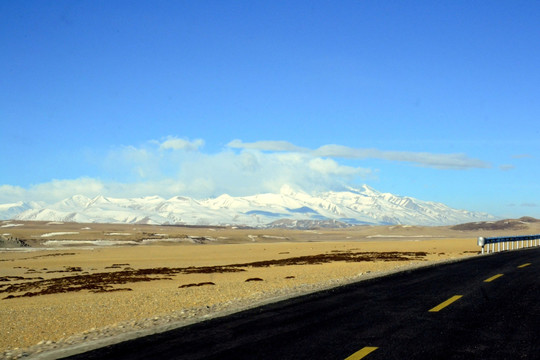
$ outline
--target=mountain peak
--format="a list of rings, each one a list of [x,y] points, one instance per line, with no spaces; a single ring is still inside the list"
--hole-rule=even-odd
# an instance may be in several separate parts
[[[285,184],[281,186],[280,190],[280,194],[283,195],[293,195],[297,192],[290,186],[291,185]]]
[[[365,185],[362,185],[362,191],[364,194],[373,195],[380,195],[381,193],[373,188],[367,185],[367,184],[363,184]]]
[[[78,206],[85,207],[91,202],[91,199],[83,195],[77,194],[79,195],[74,195],[64,200],[59,203],[63,206],[68,207]]]

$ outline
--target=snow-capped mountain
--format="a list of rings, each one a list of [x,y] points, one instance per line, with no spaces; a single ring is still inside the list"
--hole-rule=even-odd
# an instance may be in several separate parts
[[[21,213],[32,208],[32,204],[19,201],[21,202],[12,203],[0,204],[0,218],[9,219],[16,216],[16,215]],[[39,206],[40,205],[34,204],[35,205]]]
[[[0,218],[7,219],[76,222],[135,223],[200,225],[238,225],[262,227],[269,226],[282,226],[291,227],[301,223],[303,228],[310,224],[336,224],[336,226],[370,224],[448,225],[474,221],[493,220],[494,216],[488,214],[454,209],[440,203],[419,200],[409,197],[382,193],[364,184],[361,189],[351,189],[339,192],[330,191],[313,195],[284,186],[278,194],[270,193],[241,197],[233,197],[225,194],[215,198],[200,200],[178,196],[166,199],[157,196],[125,199],[99,196],[91,199],[81,195],[77,195],[54,204],[22,203],[0,205]]]

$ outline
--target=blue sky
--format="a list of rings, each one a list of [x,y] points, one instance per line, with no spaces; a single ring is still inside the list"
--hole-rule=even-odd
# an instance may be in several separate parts
[[[278,191],[284,183],[309,192],[357,187],[365,183],[380,191],[441,202],[453,207],[486,212],[503,217],[540,216],[539,156],[540,114],[540,1],[102,1],[54,1],[0,1],[0,203],[35,200],[53,202],[75,194],[127,197],[148,195],[210,197],[224,193],[239,195]]]

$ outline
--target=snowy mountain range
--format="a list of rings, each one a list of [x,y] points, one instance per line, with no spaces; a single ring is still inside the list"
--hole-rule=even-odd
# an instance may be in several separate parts
[[[322,226],[333,227],[368,224],[449,225],[467,222],[492,220],[496,218],[490,214],[453,209],[441,203],[418,200],[410,197],[381,193],[366,185],[361,188],[338,192],[332,191],[311,195],[301,191],[294,191],[291,187],[284,185],[279,194],[269,193],[240,197],[233,197],[225,194],[215,198],[200,200],[179,196],[167,199],[156,196],[124,199],[99,196],[92,199],[82,195],[76,195],[54,204],[48,204],[33,202],[21,202],[9,204],[0,204],[0,219],[51,221],[93,223],[114,223],[188,225],[220,225],[266,227],[299,227]]]

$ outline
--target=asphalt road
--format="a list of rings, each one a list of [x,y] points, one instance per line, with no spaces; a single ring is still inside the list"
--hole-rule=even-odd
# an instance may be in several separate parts
[[[540,359],[540,248],[536,248],[486,255],[458,262],[404,272],[361,282],[273,304],[162,333],[109,346],[68,358],[71,359],[347,359],[492,359]]]

